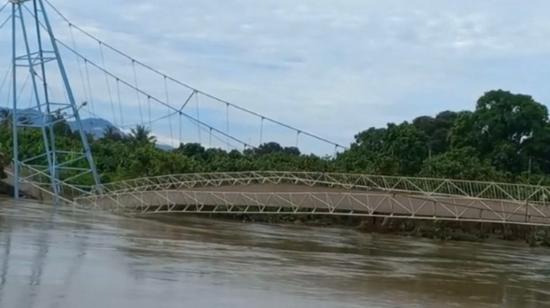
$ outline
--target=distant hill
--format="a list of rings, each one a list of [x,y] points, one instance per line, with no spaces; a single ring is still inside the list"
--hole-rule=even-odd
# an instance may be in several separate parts
[[[122,135],[124,134],[120,129],[115,126],[110,122],[104,119],[100,118],[86,118],[81,121],[83,127],[84,133],[92,135],[95,139],[100,138],[104,136],[104,133],[107,128],[112,127]],[[18,116],[20,120],[23,120],[29,123],[35,124],[39,123],[42,119],[42,114],[35,110],[18,110]],[[0,119],[8,113],[11,109],[4,108],[0,108]],[[75,121],[69,121],[68,123],[70,127],[73,131],[76,131],[77,126]]]
[[[175,148],[169,145],[163,144],[156,144],[156,148],[164,151],[171,151],[175,149]]]
[[[111,127],[113,128],[122,135],[126,135],[120,129],[107,120],[100,118],[87,118],[81,120],[82,125],[83,129],[86,134],[91,135],[96,139],[102,138],[107,128]],[[39,112],[32,110],[20,110],[18,113],[20,119],[24,119],[31,123],[38,123],[41,119],[41,115]],[[156,147],[161,150],[168,151],[175,150],[172,146],[164,144],[157,144]],[[70,121],[68,123],[72,131],[77,131],[77,125],[75,121]],[[4,108],[0,108],[0,121],[5,114],[1,111],[10,111],[11,109]]]
[[[107,128],[112,127],[122,135],[124,135],[124,133],[110,122],[104,119],[100,118],[87,118],[81,120],[82,126],[85,133],[91,135],[97,139],[104,137],[104,133]],[[77,125],[75,121],[71,121],[69,124],[72,130],[75,131],[77,130]]]
[[[42,116],[43,115],[39,112],[35,110],[18,110],[18,114],[17,112],[18,117],[21,121],[25,121],[29,123],[37,123],[41,120]],[[2,119],[6,116],[11,116],[10,112],[11,112],[12,109],[0,107],[0,119]]]

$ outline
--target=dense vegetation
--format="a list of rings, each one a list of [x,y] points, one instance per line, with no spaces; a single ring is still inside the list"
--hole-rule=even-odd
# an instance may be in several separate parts
[[[440,113],[435,117],[424,116],[416,118],[410,123],[390,124],[385,128],[371,128],[357,135],[356,140],[349,150],[338,157],[335,162],[338,169],[373,173],[428,176],[470,179],[528,182],[544,181],[546,176],[550,171],[550,162],[546,159],[550,153],[550,126],[547,107],[535,101],[532,97],[499,90],[488,92],[479,99],[473,112],[467,111],[457,112],[445,111]]]
[[[546,176],[550,171],[550,162],[545,158],[550,156],[550,122],[547,108],[529,96],[499,90],[486,93],[478,100],[475,110],[458,112],[444,111],[435,116],[421,116],[412,121],[398,124],[389,123],[385,128],[370,128],[356,135],[355,141],[348,150],[333,158],[301,154],[297,148],[283,147],[276,143],[267,143],[254,150],[228,152],[220,149],[205,148],[198,144],[181,144],[177,149],[167,151],[157,148],[154,136],[144,127],[137,127],[128,135],[122,135],[115,129],[108,129],[103,138],[96,140],[90,138],[97,164],[105,182],[136,177],[174,173],[222,171],[267,170],[294,170],[356,172],[378,174],[438,177],[540,183],[548,183]],[[0,165],[5,166],[8,162],[11,151],[10,112],[4,111],[0,116],[0,156]],[[22,151],[27,154],[39,153],[42,149],[41,135],[37,130],[23,133]],[[78,139],[66,123],[59,123],[55,129],[64,147],[78,148]]]

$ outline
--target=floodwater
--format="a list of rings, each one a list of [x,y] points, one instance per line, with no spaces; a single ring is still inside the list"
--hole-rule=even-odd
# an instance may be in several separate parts
[[[126,308],[201,307],[500,307],[541,307],[550,305],[550,250],[530,248],[517,243],[485,243],[441,242],[422,239],[366,234],[344,228],[323,228],[289,225],[244,224],[238,222],[186,217],[165,218],[152,220],[124,218],[106,214],[79,212],[26,202],[16,203],[0,199],[0,307]]]

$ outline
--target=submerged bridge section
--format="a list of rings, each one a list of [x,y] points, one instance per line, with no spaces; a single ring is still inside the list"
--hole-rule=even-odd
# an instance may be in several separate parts
[[[550,226],[549,187],[436,179],[326,173],[278,172],[244,172],[171,175],[145,178],[109,184],[102,184],[80,113],[109,122],[111,133],[118,136],[132,128],[155,137],[165,145],[175,149],[183,143],[199,143],[209,148],[222,148],[228,151],[258,149],[271,140],[282,145],[318,153],[336,153],[346,148],[337,142],[205,92],[157,70],[95,36],[70,20],[48,0],[10,0],[0,7],[0,28],[11,24],[11,45],[4,44],[5,54],[11,54],[5,75],[0,85],[0,97],[10,97],[10,119],[12,128],[13,158],[11,170],[7,170],[17,199],[20,191],[37,199],[79,207],[109,210],[129,215],[186,214],[328,215],[464,221]],[[73,123],[79,136],[76,149],[59,140],[54,126],[65,121]],[[29,153],[26,144],[36,142],[27,132],[34,128],[43,137],[39,153]],[[74,86],[79,80],[69,76],[80,76],[80,87]],[[56,31],[64,31],[59,37],[54,34],[54,24]],[[67,58],[76,60],[74,64],[68,65]],[[48,13],[49,9],[55,13],[53,20]],[[79,183],[94,183],[84,188]]]
[[[72,201],[75,205],[143,216],[159,214],[243,214],[266,215],[322,215],[399,218],[433,220],[443,220],[550,226],[550,205],[548,199],[550,188],[542,186],[423,178],[395,177],[351,174],[290,172],[267,172],[254,172],[187,174],[144,178],[104,185],[103,192],[76,197]]]

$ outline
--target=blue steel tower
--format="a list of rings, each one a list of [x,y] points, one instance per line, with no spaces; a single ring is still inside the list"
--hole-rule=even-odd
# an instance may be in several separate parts
[[[63,193],[64,185],[88,182],[97,189],[101,187],[99,177],[88,140],[83,128],[75,98],[43,0],[10,0],[12,8],[12,85],[13,165],[15,196],[19,197],[20,185],[28,178],[41,178],[49,186],[56,197]],[[69,121],[74,122],[74,129],[80,142],[79,147],[63,145],[56,138],[56,127]],[[29,130],[40,130],[42,146],[40,155],[28,153],[23,146],[24,138]],[[22,83],[30,80],[29,86],[31,105],[23,108],[20,102]],[[57,80],[64,95],[60,98],[53,99],[52,86]],[[22,71],[27,76],[27,81],[22,81]]]

